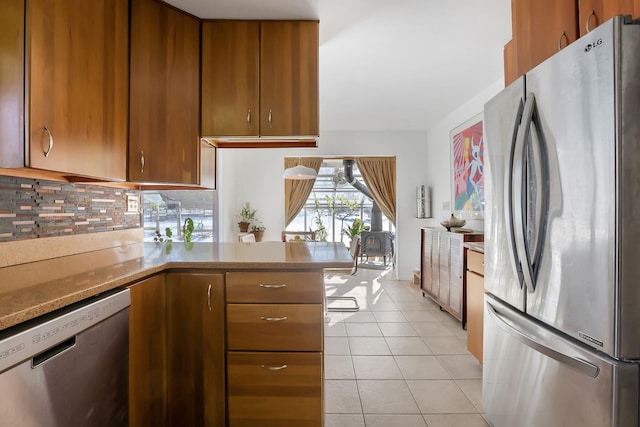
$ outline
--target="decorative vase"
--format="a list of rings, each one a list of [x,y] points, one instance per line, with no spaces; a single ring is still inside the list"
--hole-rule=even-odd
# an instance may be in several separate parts
[[[446,231],[451,231],[452,228],[456,228],[464,226],[467,222],[463,219],[460,219],[451,214],[451,217],[447,220],[442,221],[440,224],[448,230]]]
[[[256,243],[257,242],[261,242],[263,238],[264,234],[264,231],[252,231],[252,234],[254,234]]]
[[[239,229],[240,227],[240,232],[247,232],[249,228],[250,223],[248,222],[242,221],[238,223]]]

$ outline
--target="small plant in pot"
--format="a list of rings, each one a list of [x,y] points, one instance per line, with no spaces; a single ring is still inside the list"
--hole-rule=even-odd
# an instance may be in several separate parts
[[[349,238],[352,242],[356,235],[357,236],[361,235],[362,231],[366,230],[365,229],[365,224],[360,220],[362,219],[356,218],[351,225],[347,225],[346,230],[345,228],[345,233]]]
[[[257,210],[253,209],[250,209],[248,205],[242,207],[237,216],[239,220],[238,225],[241,232],[246,232],[249,230],[249,226],[254,219],[255,219]]]
[[[251,228],[251,233],[254,234],[256,242],[261,242],[263,238],[266,227],[260,223],[256,223],[258,224],[254,224]]]

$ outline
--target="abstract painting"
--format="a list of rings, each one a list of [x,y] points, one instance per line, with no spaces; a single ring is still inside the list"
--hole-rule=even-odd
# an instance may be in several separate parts
[[[450,132],[453,164],[453,204],[452,211],[458,218],[473,219],[483,219],[484,203],[484,146],[482,114],[479,114],[454,129]]]

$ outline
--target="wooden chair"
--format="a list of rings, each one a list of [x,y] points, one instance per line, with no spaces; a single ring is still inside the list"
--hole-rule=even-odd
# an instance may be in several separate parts
[[[360,308],[356,297],[350,296],[326,296],[326,312],[357,312]],[[337,274],[346,273],[352,276],[357,273],[359,253],[360,249],[360,236],[356,236],[351,243],[349,251],[354,261],[353,265],[350,271],[347,271],[339,269],[325,269],[325,275],[330,274]],[[329,301],[348,301],[353,303],[353,306],[347,307],[329,307]]]
[[[316,235],[314,231],[285,231],[287,230],[281,232],[281,240],[284,242],[296,242],[315,241]]]

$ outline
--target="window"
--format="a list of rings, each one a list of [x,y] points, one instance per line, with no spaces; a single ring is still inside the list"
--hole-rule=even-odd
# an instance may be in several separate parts
[[[215,191],[205,190],[159,190],[155,191],[143,191],[143,215],[144,241],[154,241],[160,237],[164,240],[167,235],[166,229],[170,228],[173,241],[183,241],[182,230],[187,218],[191,218],[194,225],[192,236],[192,241],[214,241],[217,234],[215,227],[216,204]]]
[[[316,231],[316,240],[349,243],[349,238],[346,233],[348,227],[352,226],[354,219],[360,219],[364,224],[366,230],[370,227],[371,213],[373,202],[345,180],[341,160],[325,160],[320,169],[312,191],[304,207],[287,228],[287,231]],[[383,214],[383,230],[393,231],[393,226]],[[354,177],[364,185],[360,173],[356,165],[353,166]]]

